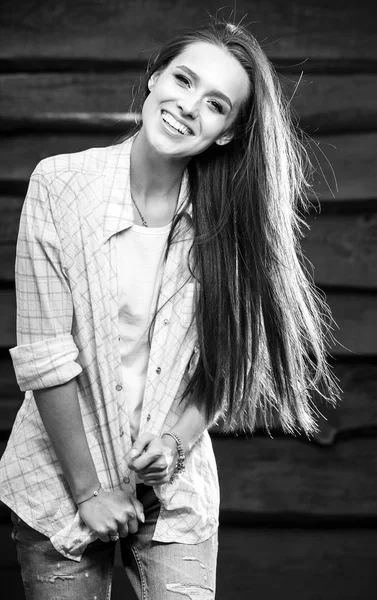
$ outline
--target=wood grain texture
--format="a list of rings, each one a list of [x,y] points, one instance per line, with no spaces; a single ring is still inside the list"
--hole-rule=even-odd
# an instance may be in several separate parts
[[[9,405],[13,402],[16,406],[21,402],[24,396],[24,393],[20,391],[16,381],[12,362],[10,354],[5,350],[0,359],[0,379],[1,383],[0,404],[5,404]],[[5,431],[4,425],[1,430]]]
[[[87,72],[83,73],[21,73],[0,75],[0,123],[3,130],[15,130],[24,128],[49,130],[116,131],[120,122],[127,124],[133,117],[127,114],[131,106],[133,85],[137,86],[140,73],[119,71],[104,73]],[[375,130],[377,121],[377,107],[374,99],[377,95],[377,76],[365,74],[331,75],[306,75],[300,80],[299,76],[283,72],[280,76],[285,94],[290,99],[293,94],[292,105],[299,116],[301,125],[307,133],[352,132]],[[305,64],[302,68],[305,74]]]
[[[96,0],[90,3],[65,0],[59,3],[37,3],[32,0],[3,0],[0,27],[0,36],[3,42],[0,52],[1,58],[28,57],[68,58],[125,59],[146,59],[155,45],[165,41],[173,34],[207,19],[208,12],[229,18],[234,10],[233,4],[219,11],[218,0],[207,0],[204,7],[203,2],[182,0],[128,0],[124,2],[117,0]],[[334,2],[323,0],[304,0],[299,3],[282,3],[277,0],[256,0],[251,4],[246,0],[238,0],[236,9],[236,21],[246,16],[245,23],[253,23],[250,27],[271,57],[298,58],[356,58],[369,60],[377,58],[376,34],[373,19],[368,17],[371,13],[371,4],[369,0]]]
[[[311,161],[316,169],[313,184],[314,191],[318,196],[320,201],[331,199],[342,199],[347,200],[367,198],[375,198],[377,187],[377,133],[365,133],[364,134],[324,136],[313,139],[308,149]]]
[[[0,401],[0,432],[6,436],[11,431],[17,413],[22,403],[22,395],[20,391],[19,393],[20,398],[18,399],[15,398],[10,400],[1,398]]]
[[[4,136],[1,141],[0,180],[11,181],[27,181],[38,162],[44,158],[63,153],[76,152],[84,150],[91,147],[102,147],[111,144],[115,141],[115,134],[109,134],[84,135],[76,134],[63,134],[23,134]],[[120,126],[118,136],[123,132]]]
[[[89,115],[100,113],[108,114],[121,113],[126,113],[130,107],[132,96],[132,86],[136,84],[141,72],[120,72],[98,73],[94,72],[74,73],[34,73],[0,74],[0,87],[1,91],[0,106],[0,118],[24,119],[33,115],[55,114],[53,115],[83,113]]]
[[[373,599],[377,580],[375,573],[377,530],[339,529],[288,529],[231,527],[220,525],[219,538],[218,579],[218,590],[216,596],[217,600],[228,600],[232,598],[239,600],[249,600],[253,598],[260,600],[275,600],[282,597],[291,600],[333,600],[337,598],[342,600]]]
[[[15,292],[12,290],[0,290],[0,348],[7,348],[13,347],[16,343],[16,307]]]
[[[338,518],[367,517],[375,519],[377,515],[377,490],[374,474],[377,467],[376,438],[349,439],[327,448],[319,447],[315,444],[308,444],[290,437],[272,440],[265,437],[255,436],[249,439],[215,438],[213,443],[218,465],[220,481],[222,510],[230,513],[236,518],[238,513],[255,524],[258,515],[279,519],[284,515],[286,519],[294,519],[304,515],[308,519],[333,519]]]
[[[377,213],[343,214],[333,214],[327,215],[322,213],[309,216],[307,220],[310,229],[304,229],[305,237],[303,241],[303,250],[311,265],[307,265],[316,282],[320,286],[339,286],[366,289],[377,289]],[[0,195],[0,280],[14,282],[14,268],[16,245],[20,215],[24,197],[16,196]]]
[[[368,294],[346,293],[348,294],[328,294],[327,299],[339,329],[334,332],[337,342],[332,348],[331,353],[335,356],[359,357],[377,356],[377,339],[375,333],[377,329],[377,308],[376,295]],[[16,306],[14,290],[0,290],[0,349],[14,346],[16,342],[15,335],[15,324]]]
[[[308,217],[307,222],[310,228],[302,244],[305,255],[315,268],[309,270],[314,276],[316,283],[321,286],[338,286],[377,289],[377,213],[361,214],[332,215],[320,214]]]
[[[331,309],[333,317],[338,328],[334,330],[334,335],[337,341],[331,353],[335,356],[345,356],[355,358],[359,356],[377,356],[377,339],[375,333],[377,329],[377,295],[373,294],[366,295],[349,292],[349,293],[327,294],[327,301]]]
[[[24,197],[15,195],[0,195],[0,245],[11,244],[15,244],[17,237],[22,206],[24,201]],[[0,246],[1,256],[3,260],[2,248]]]
[[[7,244],[0,244],[0,255],[1,259],[0,264],[0,280],[7,283],[14,282],[15,273],[15,265],[16,245],[11,243]]]
[[[314,75],[306,74],[304,65],[302,65],[303,76],[292,99],[292,106],[300,118],[300,125],[307,133],[316,134],[370,131],[376,130],[376,106],[375,99],[377,92],[377,76],[371,75],[354,73],[345,75]],[[286,96],[291,97],[292,85],[299,83],[297,77],[288,77],[281,74],[280,77]]]
[[[376,198],[377,182],[377,133],[366,133],[331,136],[325,136],[316,138],[311,145],[310,155],[313,162],[317,167],[317,172],[314,179],[314,189],[319,196],[320,201],[336,199],[349,200],[372,198]],[[27,181],[36,165],[42,158],[58,154],[79,151],[95,146],[103,146],[113,143],[117,136],[115,132],[111,134],[99,133],[95,135],[83,134],[41,134],[33,133],[4,136],[1,144],[0,181],[16,182],[21,181]],[[119,125],[119,136],[125,130]],[[338,186],[337,192],[334,176],[335,172]]]

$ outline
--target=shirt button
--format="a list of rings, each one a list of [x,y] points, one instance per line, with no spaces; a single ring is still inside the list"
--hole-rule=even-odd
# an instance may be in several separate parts
[[[156,372],[158,374],[162,373],[161,372],[161,368],[159,367],[157,367]]]
[[[116,391],[121,391],[123,388],[124,387],[120,384],[117,384],[115,387]]]
[[[123,482],[126,484],[130,483],[130,478],[126,476],[124,477],[123,478]]]
[[[147,421],[149,422],[151,418],[151,416],[149,413],[147,416]]]
[[[122,428],[119,429],[120,436],[121,438],[124,434],[124,432]]]
[[[169,324],[169,320],[168,319],[164,319],[163,322],[164,325],[168,325]]]

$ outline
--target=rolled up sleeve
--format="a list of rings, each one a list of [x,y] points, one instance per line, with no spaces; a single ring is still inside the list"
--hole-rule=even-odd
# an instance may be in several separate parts
[[[48,180],[36,168],[31,177],[21,216],[17,245],[15,274],[17,309],[17,346],[10,349],[17,381],[22,391],[39,389],[62,384],[77,376],[82,370],[81,366],[76,362],[79,352],[71,333],[73,313],[73,304],[60,241],[52,214]]]

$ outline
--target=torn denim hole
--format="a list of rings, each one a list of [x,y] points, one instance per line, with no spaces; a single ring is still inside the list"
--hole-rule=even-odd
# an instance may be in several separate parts
[[[213,600],[213,590],[207,587],[199,585],[191,584],[172,583],[165,586],[167,590],[187,597],[191,600]]]
[[[182,560],[187,561],[189,561],[198,562],[201,568],[207,570],[212,570],[212,569],[203,564],[197,557],[193,556],[185,556],[187,557],[183,557]]]
[[[58,574],[57,575],[45,576],[37,575],[37,580],[41,582],[48,583],[55,583],[57,579],[64,580],[74,580],[74,576],[70,575]]]
[[[205,570],[206,572],[204,575],[204,580],[206,583],[208,578],[207,574],[209,570],[210,572],[212,569],[201,562],[197,557],[193,556],[187,556],[182,558],[182,560],[186,561],[198,562],[202,570]]]

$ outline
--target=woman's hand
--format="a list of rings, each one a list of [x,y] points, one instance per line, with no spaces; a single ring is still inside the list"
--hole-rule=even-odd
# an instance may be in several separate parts
[[[165,484],[169,482],[174,470],[178,457],[178,452],[175,440],[169,436],[160,437],[149,433],[144,433],[136,440],[131,451],[131,460],[128,464],[129,468],[135,471],[139,478],[144,484],[152,486]]]
[[[136,533],[138,529],[138,521],[144,522],[144,517],[143,506],[137,499],[130,488],[128,488],[126,484],[122,484],[122,489],[114,492],[106,492],[101,488],[98,493],[98,496],[91,498],[78,506],[79,513],[81,518],[87,526],[98,534],[99,539],[105,542],[110,541],[110,537],[117,534],[121,537],[125,537],[130,533]]]

